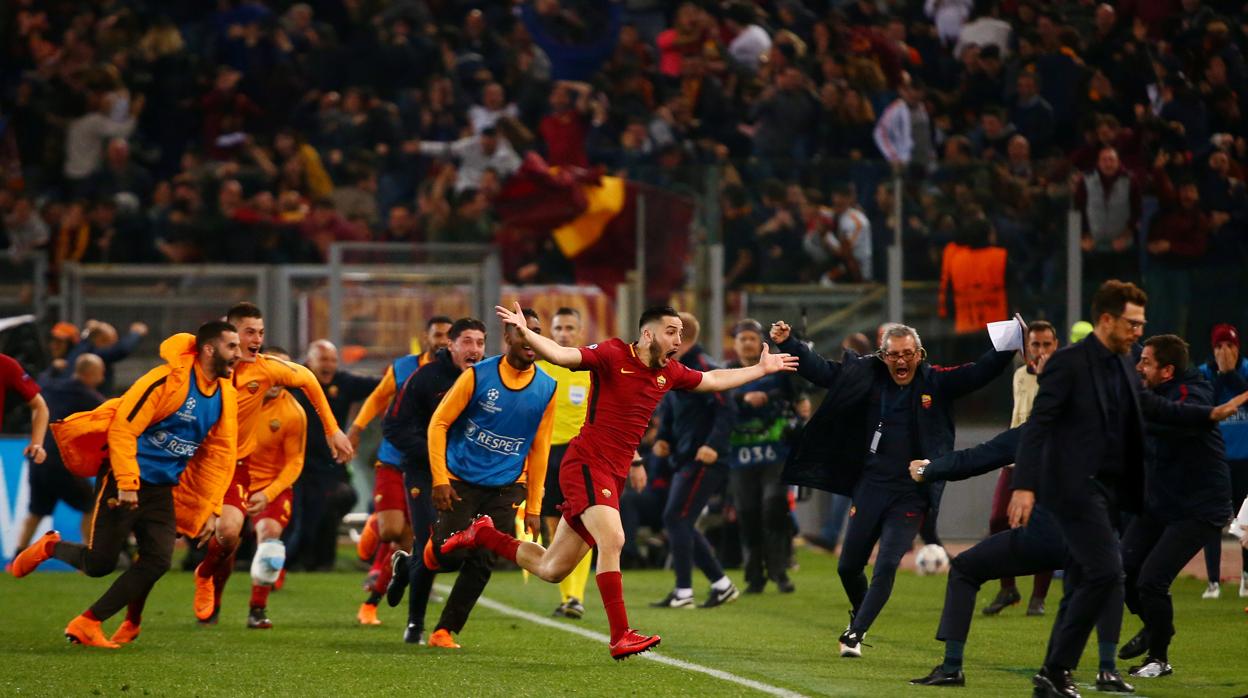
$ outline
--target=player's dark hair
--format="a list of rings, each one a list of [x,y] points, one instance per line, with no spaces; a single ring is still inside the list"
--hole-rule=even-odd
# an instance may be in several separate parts
[[[643,311],[640,317],[638,325],[639,330],[648,324],[666,317],[679,317],[678,312],[670,306],[651,306]]]
[[[279,354],[287,356],[290,356],[290,352],[280,346],[274,345],[268,345],[264,347],[264,353],[269,354]]]
[[[237,324],[241,320],[247,318],[263,319],[263,315],[259,307],[251,302],[243,301],[231,307],[226,314],[226,321],[233,324]]]
[[[530,308],[522,308],[522,315],[526,318],[528,318],[540,321],[540,317],[537,313],[533,308],[529,307]]]
[[[1180,337],[1170,334],[1164,334],[1151,337],[1143,343],[1147,347],[1152,347],[1155,360],[1159,367],[1172,366],[1176,376],[1186,371],[1189,363],[1189,351],[1188,344]]]
[[[444,315],[435,315],[428,320],[426,324],[426,331],[436,324],[453,324],[454,320],[448,316]]]
[[[1059,336],[1055,327],[1051,322],[1043,320],[1036,320],[1029,323],[1027,329],[1028,335],[1041,332],[1052,332],[1056,338]]]
[[[1094,324],[1105,312],[1117,318],[1124,312],[1127,303],[1143,306],[1147,304],[1147,294],[1133,283],[1111,279],[1104,282],[1093,296],[1091,304],[1092,318]]]
[[[449,338],[453,341],[457,339],[463,332],[470,330],[476,330],[486,334],[486,326],[482,321],[472,317],[464,317],[458,319],[453,322],[448,333]]]
[[[557,309],[552,317],[567,315],[574,316],[579,320],[581,317],[580,311],[574,308],[564,306]]]
[[[201,325],[196,332],[196,349],[201,348],[204,344],[213,342],[227,332],[237,332],[236,326],[228,322],[218,320],[208,322]]]

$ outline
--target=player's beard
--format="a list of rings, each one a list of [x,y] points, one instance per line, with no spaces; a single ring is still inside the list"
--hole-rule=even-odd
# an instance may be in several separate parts
[[[230,378],[231,370],[230,362],[225,359],[221,354],[214,352],[211,365],[213,370],[214,375],[218,378]]]
[[[650,362],[651,367],[658,368],[662,366],[661,359],[663,354],[657,344],[652,342],[649,346],[648,350]]]

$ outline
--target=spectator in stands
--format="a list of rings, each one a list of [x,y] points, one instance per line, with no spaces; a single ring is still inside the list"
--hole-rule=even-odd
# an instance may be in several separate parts
[[[132,134],[136,125],[136,118],[143,108],[146,99],[140,94],[130,101],[124,92],[91,91],[87,95],[88,110],[85,114],[70,121],[65,131],[65,157],[63,171],[70,194],[86,195],[88,191],[88,179],[101,168],[105,143],[112,138],[126,138]]]
[[[450,142],[418,142],[419,153],[432,157],[457,160],[458,175],[454,187],[457,193],[469,189],[479,189],[485,169],[492,169],[506,178],[520,167],[520,158],[507,140],[499,135],[497,128],[484,128],[479,134]]]
[[[824,234],[824,244],[832,257],[832,267],[821,277],[821,282],[828,283],[835,282],[858,283],[873,279],[871,223],[858,205],[856,193],[851,183],[837,184],[833,189],[831,199],[831,209],[835,222]]]
[[[23,195],[14,195],[10,192],[4,190],[0,195],[0,238],[7,239],[7,247],[0,251],[11,263],[20,264],[29,259],[36,250],[47,245],[50,238],[48,225],[38,213],[30,197]]]
[[[113,198],[119,194],[129,194],[145,205],[150,203],[154,185],[151,175],[145,167],[132,160],[129,145],[125,138],[115,137],[108,141],[104,164],[96,173],[87,187],[91,195],[102,198]]]
[[[500,118],[516,118],[519,113],[515,104],[507,102],[503,86],[496,82],[491,82],[482,88],[480,104],[473,105],[468,111],[468,117],[474,133],[479,134],[486,129],[496,127]]]
[[[923,85],[906,73],[898,87],[898,97],[881,114],[874,131],[874,140],[884,158],[895,166],[904,168],[912,164],[924,169],[934,162],[935,157],[931,134],[931,121],[923,100]]]
[[[336,208],[345,219],[354,222],[361,222],[370,228],[378,227],[380,220],[377,197],[378,179],[376,171],[369,166],[359,163],[354,163],[346,168],[350,185],[336,187],[330,197]]]
[[[365,242],[370,240],[371,236],[365,226],[350,222],[338,212],[332,199],[324,198],[315,201],[307,218],[299,224],[300,236],[315,247],[321,261],[327,260],[330,245],[335,242]]]
[[[546,161],[553,166],[568,166],[589,167],[589,158],[586,148],[590,125],[589,116],[593,87],[586,83],[562,81],[555,84],[550,96],[550,112],[541,119],[538,129],[545,147]]]
[[[791,66],[777,72],[773,85],[765,89],[749,114],[754,121],[753,153],[758,158],[776,162],[779,168],[785,167],[784,162],[803,162],[809,153],[806,135],[812,128],[815,122],[817,102],[810,88],[809,79],[797,67]]]
[[[1212,225],[1209,215],[1199,207],[1200,197],[1197,184],[1187,175],[1175,185],[1166,171],[1172,156],[1163,150],[1156,157],[1153,174],[1161,209],[1149,225],[1146,248],[1149,255],[1145,284],[1153,293],[1150,311],[1150,323],[1158,334],[1187,335],[1188,310],[1194,299],[1192,295],[1193,272],[1207,250]]]
[[[1135,260],[1135,247],[1141,210],[1141,194],[1135,181],[1122,166],[1116,149],[1104,146],[1099,152],[1096,169],[1086,173],[1075,172],[1073,183],[1076,207],[1081,211],[1085,286],[1095,288],[1105,279],[1138,279],[1138,265]]]
[[[770,52],[772,40],[766,29],[758,24],[754,6],[747,2],[734,2],[726,9],[724,27],[732,38],[728,44],[728,54],[737,66],[748,75],[753,75],[759,71],[762,61]]]
[[[1056,123],[1053,107],[1041,96],[1038,88],[1036,75],[1025,71],[1018,76],[1016,82],[1015,101],[1010,112],[1010,120],[1017,130],[1028,139],[1034,153],[1045,155],[1054,142]]]
[[[400,204],[392,207],[388,213],[387,224],[380,234],[379,241],[386,242],[402,242],[415,243],[421,241],[421,232],[418,220],[410,206]]]

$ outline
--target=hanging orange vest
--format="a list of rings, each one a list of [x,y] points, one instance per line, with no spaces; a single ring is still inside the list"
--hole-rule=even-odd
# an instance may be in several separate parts
[[[952,290],[955,309],[955,333],[960,334],[980,332],[987,323],[1004,319],[1008,316],[1005,275],[1007,252],[1003,247],[973,248],[949,242],[943,253],[939,300],[939,316],[947,317],[947,293]]]

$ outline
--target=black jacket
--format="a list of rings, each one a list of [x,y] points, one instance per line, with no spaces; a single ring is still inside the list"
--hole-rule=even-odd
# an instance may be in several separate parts
[[[693,462],[699,448],[706,444],[718,453],[718,463],[726,463],[730,450],[730,437],[737,420],[737,407],[730,392],[703,393],[691,391],[669,391],[658,407],[659,430],[657,438],[669,442],[674,466],[678,467]],[[694,345],[679,361],[688,368],[702,372],[719,368],[705,353],[699,345]]]
[[[346,426],[352,405],[367,398],[380,381],[379,378],[367,377],[341,370],[335,373],[330,383],[321,385],[332,413],[339,424]],[[342,477],[346,471],[334,462],[328,443],[322,431],[318,428],[308,428],[305,443],[305,470]],[[301,389],[288,389],[290,393],[303,408],[307,414],[315,415],[317,411]]]
[[[988,473],[1014,463],[1020,441],[1022,426],[1001,432],[988,441],[970,448],[950,452],[937,458],[931,459],[924,472],[925,482],[958,481]]]
[[[1232,489],[1221,432],[1213,422],[1207,421],[1200,426],[1187,428],[1168,426],[1150,421],[1147,425],[1147,437],[1145,441],[1145,506],[1148,513],[1162,520],[1198,519],[1222,526],[1232,515],[1230,496]],[[1203,406],[1213,404],[1213,387],[1192,368],[1183,375],[1153,388],[1152,392],[1172,402]]]
[[[785,468],[784,478],[787,483],[811,487],[851,496],[863,472],[875,423],[871,418],[879,413],[879,397],[882,390],[892,379],[884,362],[874,355],[836,362],[820,357],[800,342],[791,337],[778,348],[799,357],[799,374],[812,383],[828,390],[824,400],[802,432]],[[952,451],[955,438],[953,415],[954,401],[987,385],[1010,365],[1014,352],[989,351],[973,363],[947,367],[921,363],[912,381],[911,438],[917,438],[917,452],[927,459],[935,459]],[[924,484],[918,487],[933,508],[937,507],[944,483]]]
[[[450,389],[462,372],[452,359],[448,350],[440,349],[433,360],[409,376],[397,394],[382,423],[383,436],[403,454],[401,467],[411,475],[429,477],[427,430],[431,417],[444,396]]]
[[[1039,377],[1039,389],[1029,419],[1023,427],[1013,479],[1013,488],[1034,491],[1038,500],[1058,514],[1085,510],[1094,487],[1091,483],[1100,471],[1106,456],[1105,434],[1109,428],[1108,396],[1103,373],[1096,365],[1099,360],[1099,341],[1094,334],[1079,342],[1060,349],[1048,361]],[[1175,425],[1199,426],[1209,421],[1210,408],[1173,403],[1145,390],[1129,358],[1125,355],[1118,357],[1129,386],[1128,433],[1123,435],[1124,471],[1115,484],[1118,506],[1126,511],[1139,512],[1143,502],[1144,469],[1143,456],[1144,418]]]

